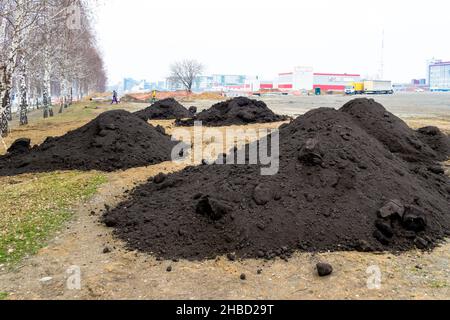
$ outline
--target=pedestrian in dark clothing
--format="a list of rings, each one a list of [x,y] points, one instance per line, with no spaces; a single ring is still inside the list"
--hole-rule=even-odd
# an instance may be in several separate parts
[[[111,104],[117,103],[116,104],[120,103],[118,102],[117,93],[114,89],[113,94],[112,100]]]

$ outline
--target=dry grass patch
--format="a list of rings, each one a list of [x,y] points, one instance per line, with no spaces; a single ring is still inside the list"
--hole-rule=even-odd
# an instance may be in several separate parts
[[[100,185],[106,182],[106,175],[94,172],[74,172],[56,172],[50,173],[28,174],[15,177],[8,177],[0,178],[0,222],[0,264],[12,265],[18,262],[27,255],[35,253],[45,245],[45,241],[71,217],[71,206],[94,195]]]

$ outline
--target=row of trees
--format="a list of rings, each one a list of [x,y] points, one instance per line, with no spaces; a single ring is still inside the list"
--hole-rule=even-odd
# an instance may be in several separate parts
[[[96,44],[93,30],[90,23],[92,14],[87,0],[0,0],[0,132],[4,137],[8,132],[8,123],[12,118],[12,96],[18,97],[19,119],[21,125],[28,124],[27,111],[31,102],[42,106],[44,118],[53,116],[52,97],[59,97],[60,105],[60,112],[71,103],[75,94],[79,98],[93,91],[105,91],[106,77],[102,58]]]

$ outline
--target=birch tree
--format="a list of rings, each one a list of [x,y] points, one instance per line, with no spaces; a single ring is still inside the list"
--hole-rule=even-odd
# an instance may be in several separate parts
[[[0,16],[5,24],[4,38],[6,51],[5,75],[3,78],[4,83],[0,86],[2,89],[0,96],[2,100],[1,103],[2,108],[1,112],[2,118],[0,122],[2,125],[0,131],[2,135],[6,135],[8,131],[8,123],[11,119],[11,93],[13,86],[13,76],[18,64],[18,58],[19,54],[23,55],[23,62],[25,65],[25,53],[26,41],[31,28],[36,21],[39,13],[39,9],[41,5],[39,1],[31,0],[13,0],[7,1],[5,0],[3,10]],[[23,90],[27,91],[26,81],[22,81],[20,90],[22,95]],[[26,71],[26,65],[22,71],[21,78]],[[26,104],[22,107],[26,108]],[[26,98],[26,94],[23,96]]]
[[[28,123],[27,114],[32,99],[38,104],[39,99],[37,95],[41,95],[44,118],[53,116],[52,97],[59,96],[62,106],[61,111],[72,103],[74,89],[79,97],[92,91],[101,91],[105,89],[106,79],[103,61],[95,42],[95,36],[90,23],[90,7],[85,0],[0,0],[0,131],[4,136],[8,131],[8,123],[11,119],[11,96],[13,92],[19,99],[19,118],[20,124],[24,125]]]

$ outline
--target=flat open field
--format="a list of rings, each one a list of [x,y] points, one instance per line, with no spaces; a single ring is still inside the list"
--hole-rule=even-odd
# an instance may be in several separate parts
[[[387,110],[393,113],[409,123],[412,127],[420,127],[431,122],[438,126],[444,130],[450,131],[450,93],[402,93],[391,95],[346,96],[342,95],[304,96],[265,96],[257,99],[263,100],[274,112],[291,116],[297,116],[303,114],[312,109],[324,107],[336,108],[340,108],[347,102],[355,98],[362,97],[373,98],[377,101],[385,106]],[[209,100],[202,100],[188,103],[185,104],[198,106],[200,110],[207,108],[216,101]]]
[[[98,221],[105,205],[113,206],[126,197],[128,190],[161,172],[175,172],[184,166],[167,163],[112,173],[88,172],[59,172],[0,178],[0,217],[5,225],[0,225],[0,298],[13,299],[368,299],[448,299],[450,295],[450,241],[446,242],[432,252],[413,251],[397,255],[349,252],[341,252],[314,254],[298,253],[288,262],[280,260],[267,262],[255,260],[231,262],[224,257],[214,260],[200,262],[178,261],[159,261],[150,255],[125,250],[123,243],[113,237],[110,230]],[[436,94],[420,93],[389,96],[372,96],[390,111],[404,119],[414,128],[430,125],[437,126],[450,134],[450,94]],[[86,123],[102,112],[112,108],[107,104],[86,103],[75,105],[49,120],[40,120],[40,110],[32,113],[29,126],[20,128],[13,124],[12,134],[4,141],[8,145],[17,137],[30,137],[34,143],[40,143],[48,136],[61,135]],[[339,96],[298,97],[262,97],[274,112],[291,115],[298,115],[318,107],[340,107],[354,97]],[[313,268],[319,260],[331,263],[335,270],[331,277],[319,278]],[[66,286],[74,268],[81,271],[81,290],[71,290]],[[381,286],[375,289],[369,286],[374,268],[381,271]],[[192,105],[202,109],[216,102],[203,100],[184,103],[188,107]],[[137,110],[147,105],[123,104],[116,108]],[[40,224],[37,231],[22,222],[31,221]],[[171,129],[171,121],[160,121],[155,123]],[[450,174],[450,162],[446,162],[446,173]],[[242,273],[246,273],[247,281],[239,280]],[[274,127],[270,124],[257,127]],[[166,272],[170,265],[173,271]]]

